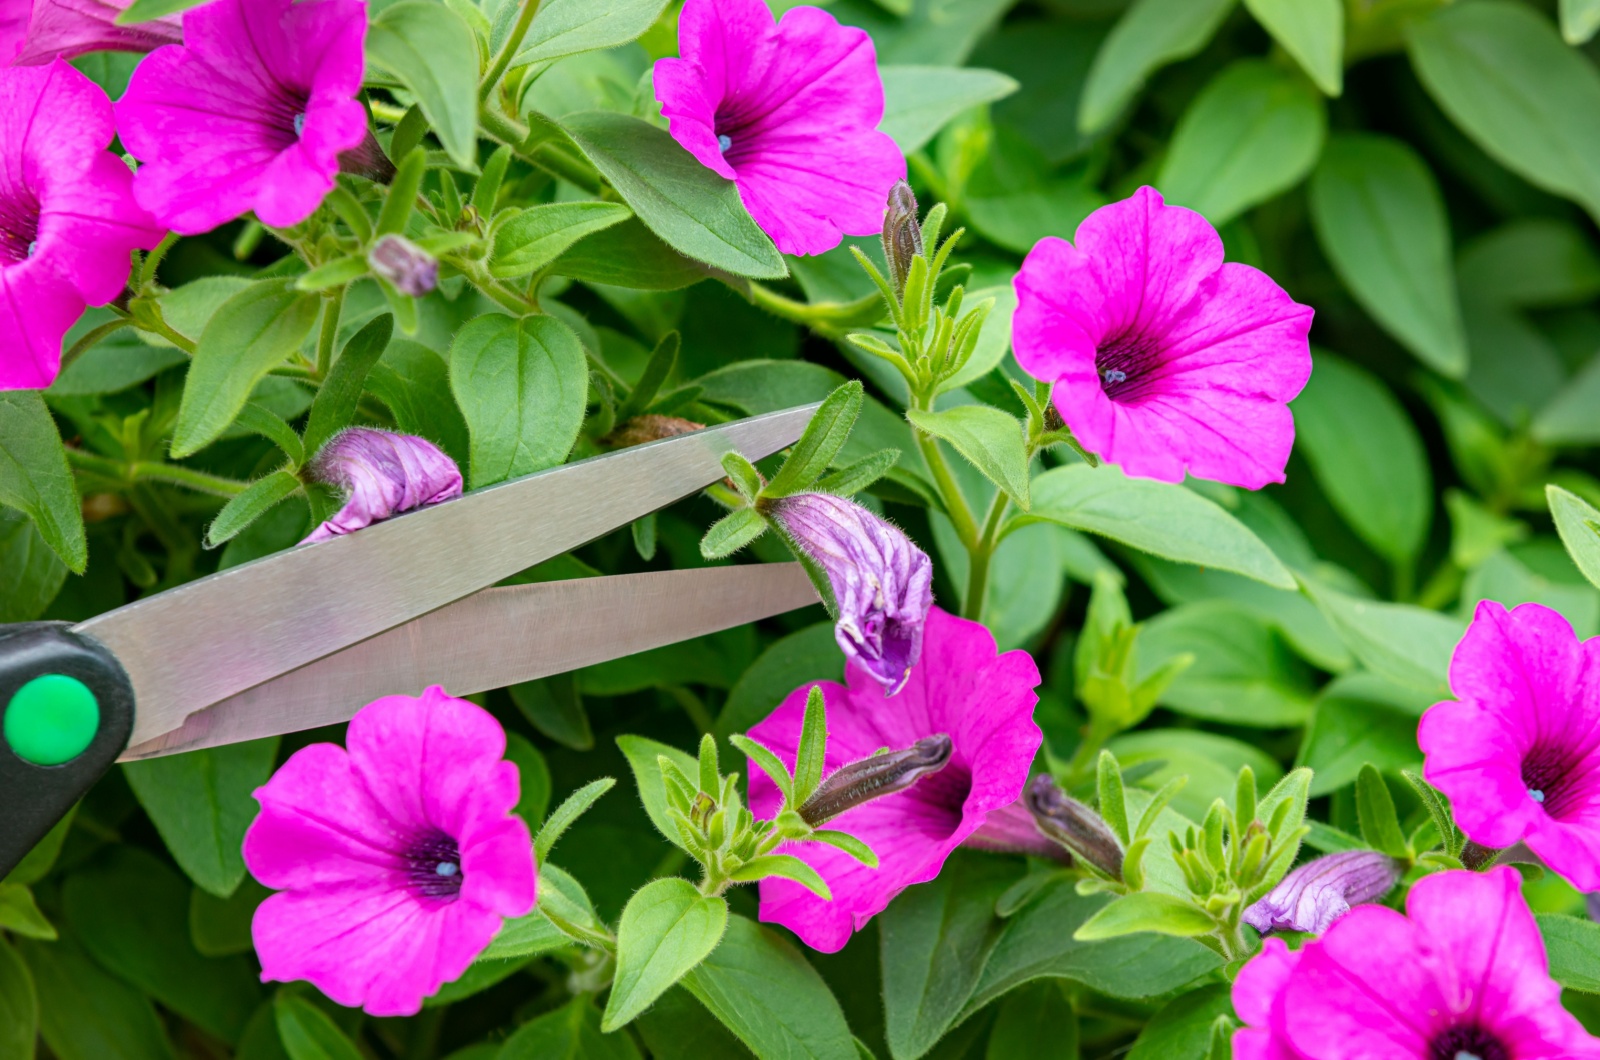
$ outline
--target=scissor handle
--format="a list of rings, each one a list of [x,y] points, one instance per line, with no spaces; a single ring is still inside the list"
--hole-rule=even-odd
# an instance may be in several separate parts
[[[0,878],[6,875],[116,760],[131,736],[134,717],[134,692],[126,672],[107,649],[56,621],[0,626]]]

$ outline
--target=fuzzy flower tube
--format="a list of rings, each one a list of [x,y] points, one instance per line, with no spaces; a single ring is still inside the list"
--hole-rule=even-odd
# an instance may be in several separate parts
[[[345,496],[344,504],[333,516],[315,528],[302,544],[327,540],[360,529],[403,512],[447,501],[462,495],[463,478],[455,462],[427,439],[373,428],[353,427],[339,433],[320,450],[306,469],[312,479],[339,488]]]
[[[875,851],[880,867],[871,869],[839,850],[817,843],[791,844],[779,849],[809,862],[830,886],[833,901],[825,901],[795,882],[775,877],[760,882],[760,919],[787,926],[815,950],[834,953],[906,887],[935,878],[952,851],[981,828],[990,813],[1004,810],[1020,796],[1042,735],[1032,716],[1039,673],[1031,657],[1021,650],[999,654],[986,627],[935,609],[928,615],[926,650],[901,693],[890,701],[880,683],[856,661],[847,666],[845,685],[821,681],[829,725],[824,774],[872,757],[880,750],[945,745],[937,737],[947,737],[949,749],[939,768],[902,790],[856,805],[829,821],[829,826],[858,837]],[[810,684],[792,692],[774,713],[750,730],[749,736],[794,765]],[[758,769],[750,769],[750,807],[757,816],[772,816],[782,801],[777,786]]]
[[[529,827],[511,812],[519,799],[519,770],[504,758],[506,735],[489,712],[433,686],[420,697],[389,696],[365,706],[348,725],[347,750],[324,742],[298,750],[255,795],[262,811],[247,831],[242,854],[255,879],[278,892],[260,905],[251,927],[264,981],[308,980],[338,1003],[381,1016],[415,1015],[425,997],[462,975],[507,919],[529,913],[536,899],[536,870]]]
[[[876,235],[882,225],[883,205],[891,187],[906,174],[905,160],[890,136],[876,130],[883,115],[884,97],[873,41],[863,29],[841,26],[833,16],[816,7],[791,7],[777,24],[763,0],[686,0],[678,23],[680,57],[657,60],[653,74],[655,92],[673,137],[701,163],[737,185],[741,200],[756,222],[785,254],[816,255],[838,247],[844,235]]]
[[[1248,265],[1225,262],[1221,237],[1199,212],[1167,205],[1156,190],[1144,186],[1128,199],[1098,209],[1080,224],[1072,243],[1052,236],[1038,241],[1014,279],[1019,302],[1012,329],[1016,362],[1034,378],[1054,384],[1053,402],[1079,443],[1133,476],[1178,483],[1188,474],[1250,489],[1282,481],[1295,433],[1288,403],[1303,389],[1312,369],[1308,338],[1313,311],[1295,301],[1264,273]]]
[[[1241,971],[1233,986],[1233,1004],[1246,1026],[1233,1034],[1235,1060],[1542,1060],[1600,1057],[1600,1045],[1560,1003],[1561,986],[1549,977],[1545,948],[1534,919],[1520,893],[1520,875],[1508,866],[1481,875],[1459,870],[1426,877],[1412,886],[1404,916],[1383,906],[1362,906],[1341,917],[1326,934],[1295,952],[1273,937]]]
[[[1245,910],[1242,919],[1263,934],[1272,931],[1290,931],[1320,934],[1357,904],[1379,900],[1393,888],[1400,878],[1399,865],[1394,859],[1376,851],[1357,850],[1335,853],[1314,859],[1288,873],[1271,892]]]
[[[132,4],[132,0],[0,0],[0,54],[16,65],[42,65],[58,57],[68,59],[96,51],[120,51],[141,53],[182,41],[181,18],[175,14],[128,26],[118,26],[114,20]]]
[[[115,134],[111,104],[100,87],[63,61],[44,66],[0,70],[0,293],[0,389],[45,388],[59,372],[63,337],[88,306],[108,304],[123,291],[130,273],[131,251],[156,247],[164,232],[134,200],[128,167],[107,149]]]

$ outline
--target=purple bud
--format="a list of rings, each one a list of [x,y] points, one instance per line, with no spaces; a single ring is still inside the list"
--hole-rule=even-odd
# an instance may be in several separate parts
[[[906,790],[922,777],[939,771],[948,763],[953,752],[953,742],[948,735],[941,734],[919,740],[906,750],[884,752],[843,766],[826,777],[798,811],[801,817],[813,827],[871,800]]]
[[[1002,853],[1023,854],[1070,863],[1073,857],[1065,848],[1042,835],[1024,799],[1019,800],[988,812],[979,828],[963,841],[962,846]]]
[[[842,651],[893,695],[903,687],[921,653],[924,628],[931,605],[932,561],[899,529],[855,502],[829,494],[803,493],[764,502],[763,509],[798,551],[822,568],[827,577],[835,602],[836,638]]]
[[[1381,899],[1400,879],[1399,866],[1394,859],[1375,851],[1361,850],[1336,853],[1314,859],[1288,873],[1272,891],[1245,911],[1241,919],[1264,934],[1274,929],[1321,934],[1354,905]]]
[[[1123,851],[1116,835],[1102,817],[1091,808],[1062,792],[1049,774],[1039,774],[1030,784],[1023,797],[1039,831],[1084,861],[1117,880],[1122,879]]]
[[[396,234],[385,234],[373,244],[368,255],[368,263],[374,274],[389,282],[400,293],[414,297],[426,295],[437,286],[439,265],[436,259],[404,237]]]
[[[923,253],[924,247],[921,228],[918,217],[918,205],[910,185],[903,180],[897,182],[890,191],[881,236],[883,248],[891,282],[897,294],[903,293],[912,258]]]
[[[133,25],[117,26],[114,20],[131,4],[131,0],[34,0],[19,53],[12,65],[43,65],[60,58],[69,59],[94,51],[148,52],[167,44],[181,43],[183,38],[180,17],[171,15]],[[12,7],[28,8],[26,4],[12,3]]]
[[[461,495],[464,481],[455,463],[431,442],[419,437],[370,428],[356,427],[344,430],[326,443],[304,470],[308,479],[341,488],[346,498],[340,510],[313,531],[301,544],[326,540],[349,533],[402,512],[446,501]]]

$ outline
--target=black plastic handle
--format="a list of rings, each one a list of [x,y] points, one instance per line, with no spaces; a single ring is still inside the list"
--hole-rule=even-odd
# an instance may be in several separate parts
[[[0,626],[0,878],[9,872],[115,761],[128,744],[134,721],[134,691],[126,673],[108,649],[72,631],[66,623],[42,622]]]

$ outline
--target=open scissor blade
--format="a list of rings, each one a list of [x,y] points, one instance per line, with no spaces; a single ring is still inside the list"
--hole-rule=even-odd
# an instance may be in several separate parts
[[[322,543],[282,552],[155,595],[84,622],[74,629],[110,648],[131,679],[137,706],[130,746],[142,744],[180,727],[189,715],[462,598],[539,562],[557,556],[697,491],[722,477],[721,456],[732,450],[756,460],[797,442],[817,406],[811,405],[747,419],[567,465],[494,486]]]
[[[189,715],[180,728],[128,748],[121,760],[149,758],[348,721],[363,705],[385,694],[419,694],[435,683],[453,694],[463,695],[564,672],[750,622],[818,602],[815,589],[797,562],[644,573],[487,589]]]

